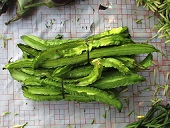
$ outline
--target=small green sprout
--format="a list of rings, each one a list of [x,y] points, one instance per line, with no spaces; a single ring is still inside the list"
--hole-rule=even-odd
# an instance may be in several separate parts
[[[14,125],[13,128],[23,128],[29,123],[27,122],[21,125]]]
[[[11,112],[3,112],[1,116],[5,116],[6,115],[11,114]]]
[[[147,16],[147,19],[149,19],[153,17],[154,16]]]
[[[4,36],[0,35],[0,39],[2,39],[2,44],[5,49],[6,47],[6,41],[11,40],[13,39],[11,38],[5,38]]]
[[[135,111],[133,110],[131,111],[126,115],[129,116]]]
[[[137,25],[138,24],[141,24],[142,23],[142,19],[138,19],[140,20],[136,20]]]
[[[20,114],[16,113],[13,115],[16,116]]]
[[[95,120],[93,119],[91,123],[92,124],[94,124]]]

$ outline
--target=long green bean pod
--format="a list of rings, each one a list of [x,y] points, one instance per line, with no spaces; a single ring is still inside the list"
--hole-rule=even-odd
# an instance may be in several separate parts
[[[134,44],[134,42],[129,38],[125,38],[121,35],[112,35],[114,36],[110,36],[104,37],[100,39],[88,40],[87,42],[91,50],[92,49],[97,48],[105,46],[117,46],[125,44]]]
[[[93,69],[93,66],[91,65],[82,65],[84,66],[79,66],[74,68],[61,76],[63,79],[75,79],[84,77],[90,74],[90,73]]]
[[[54,48],[55,46],[56,50],[60,50],[58,49],[63,50],[69,48],[75,47],[80,45],[84,43],[84,39],[60,39],[48,40],[44,40],[35,36],[31,35],[25,36],[27,35],[23,35],[22,37],[21,35],[21,39],[29,46],[35,49],[40,50],[47,50],[49,48]]]
[[[56,79],[46,78],[42,79],[38,78],[33,77],[35,78],[28,78],[23,81],[24,84],[26,85],[30,85],[35,86],[33,85],[39,86],[44,85],[48,85],[56,87],[62,87],[62,80],[60,78]]]
[[[87,40],[95,39],[99,39],[107,36],[119,34],[126,33],[128,32],[128,27],[125,26],[125,27],[114,28],[110,30],[108,30],[99,34],[93,35],[88,37]]]
[[[21,71],[30,75],[32,75],[38,77],[51,77],[51,75],[55,69],[41,69],[43,68],[39,69],[27,68],[21,68]]]
[[[39,56],[38,54],[34,59],[32,64],[32,68],[38,68],[40,64],[42,64],[45,60],[52,59],[56,59],[61,57],[62,56],[61,53],[54,49],[49,49],[44,51],[40,53],[39,52]]]
[[[146,69],[147,68],[151,66],[152,66],[153,62],[152,59],[153,61],[153,57],[151,53],[149,54],[144,58],[146,59],[143,59],[140,63],[139,61],[139,65],[140,65],[144,68]]]
[[[31,78],[31,79],[35,79],[35,76],[30,75],[25,73],[18,69],[16,69],[10,68],[12,69],[8,69],[10,73],[10,74],[12,77],[14,79],[18,81],[22,82],[26,79]]]
[[[111,46],[106,48],[102,48],[93,50],[90,52],[90,59],[98,58],[118,56],[127,55],[142,54],[155,52],[159,52],[160,51],[153,46],[148,44],[128,44],[126,45],[119,46],[113,47],[115,46],[111,47]],[[44,62],[41,66],[45,68],[54,68],[59,66],[70,65],[83,63],[87,62],[87,53],[83,53],[83,54],[76,56],[65,58],[61,58],[54,60],[49,60]]]
[[[89,102],[94,100],[95,99],[87,96],[84,96],[76,94],[77,95],[71,94],[65,94],[64,97],[60,94],[54,95],[50,95],[38,94],[34,94],[30,93],[30,90],[24,86],[22,88],[23,94],[25,97],[35,101],[47,101],[62,100],[70,101],[85,102]]]
[[[120,73],[116,73],[116,76],[115,73],[113,73],[111,74],[100,77],[102,78],[91,85],[91,86],[102,89],[116,88],[118,87],[131,85],[136,84],[140,82],[146,81],[145,80],[145,78],[137,74],[133,74],[133,73],[125,75]]]
[[[136,66],[136,61],[134,57],[133,58],[129,56],[120,56],[118,57],[114,57],[114,58],[119,60],[123,63],[130,69],[134,69],[137,65]]]
[[[4,66],[6,67],[3,68],[7,69],[14,68],[20,68],[18,69],[25,67],[32,67],[33,61],[33,59],[20,59],[22,60],[18,60],[14,62],[11,62]]]
[[[37,50],[27,45],[21,44],[17,44],[17,46],[23,51],[21,52],[25,52],[29,55],[33,56],[34,57],[38,55],[40,51]]]
[[[100,62],[99,59],[96,59],[91,62],[94,67],[93,69],[88,76],[82,78],[76,79],[74,79],[72,80],[73,79],[65,80],[64,79],[64,83],[73,83],[77,85],[75,86],[86,86],[91,84],[100,78],[103,70],[103,66]]]
[[[124,63],[123,63],[117,59],[113,58],[104,58],[100,60],[100,63],[105,67],[112,67],[118,69],[120,72],[125,73],[125,74],[130,72],[129,68],[124,65]]]
[[[72,66],[68,65],[69,66],[58,67],[53,71],[52,76],[61,76],[66,73],[72,69]]]
[[[65,89],[69,91],[70,92],[74,92],[72,93],[76,92],[79,93],[83,95],[84,94],[89,96],[93,98],[94,98],[94,100],[105,103],[115,106],[119,111],[120,112],[122,108],[122,104],[117,97],[114,97],[108,93],[99,89],[90,87],[77,87],[69,85],[64,87],[67,88]]]
[[[28,89],[24,86],[23,85],[22,89],[24,97],[37,101],[47,101],[58,100],[62,100],[63,99],[62,95],[46,95],[40,94],[42,95],[38,94],[31,94]]]

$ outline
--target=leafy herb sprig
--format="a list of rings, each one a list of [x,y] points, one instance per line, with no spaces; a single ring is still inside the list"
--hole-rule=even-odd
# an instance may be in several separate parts
[[[157,35],[160,38],[164,38],[166,39],[165,43],[170,43],[170,12],[169,14],[170,10],[170,0],[136,0],[137,4],[137,6],[140,6],[141,5],[145,7],[149,10],[150,10],[155,13],[158,13],[160,17],[159,16],[158,22],[159,23],[155,24],[155,28],[158,30]]]

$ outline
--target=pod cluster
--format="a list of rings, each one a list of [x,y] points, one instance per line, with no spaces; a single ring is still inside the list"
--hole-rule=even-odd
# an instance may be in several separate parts
[[[119,27],[94,35],[90,36],[85,39],[80,38],[76,39],[59,39],[61,38],[53,39],[42,39],[36,36],[32,35],[24,35],[20,38],[27,44],[18,44],[18,47],[22,50],[23,54],[23,58],[14,62],[7,63],[4,68],[9,70],[10,73],[13,78],[14,79],[23,83],[22,90],[25,97],[36,101],[57,100],[71,100],[81,102],[87,102],[96,101],[105,103],[116,107],[120,112],[122,108],[122,104],[119,98],[119,93],[123,87],[130,85],[136,84],[140,82],[145,81],[145,78],[137,73],[142,70],[149,68],[152,64],[152,52],[161,52],[153,46],[148,44],[135,43],[130,37],[127,27]],[[140,54],[146,54],[146,58],[139,62],[135,60],[135,56]]]

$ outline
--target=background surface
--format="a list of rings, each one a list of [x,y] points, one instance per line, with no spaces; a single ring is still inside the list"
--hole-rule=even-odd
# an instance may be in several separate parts
[[[159,39],[154,39],[151,43],[157,48],[163,51],[167,56],[163,57],[159,54],[154,54],[154,61],[156,65],[147,70],[140,73],[147,79],[147,81],[137,85],[129,86],[128,91],[122,94],[121,98],[124,105],[121,114],[114,108],[104,104],[96,102],[88,103],[82,103],[62,101],[38,102],[31,101],[23,97],[21,90],[21,84],[13,80],[7,70],[1,70],[11,57],[13,62],[14,61],[22,57],[22,53],[15,44],[24,43],[20,38],[21,35],[33,34],[44,39],[53,38],[58,34],[64,35],[64,38],[73,38],[80,37],[84,38],[89,35],[96,34],[115,27],[128,26],[131,35],[134,41],[140,42],[144,42],[155,34],[153,27],[157,20],[157,16],[141,7],[136,7],[135,0],[77,0],[65,6],[54,8],[40,7],[33,10],[31,14],[7,26],[4,23],[10,19],[15,15],[15,10],[8,12],[0,17],[0,34],[7,38],[8,37],[12,38],[12,40],[6,41],[7,45],[5,49],[0,42],[0,114],[6,111],[12,112],[11,114],[1,117],[0,118],[0,128],[11,128],[17,124],[21,124],[28,122],[26,128],[124,128],[125,125],[136,120],[137,115],[144,115],[149,110],[150,100],[152,98],[154,90],[153,81],[153,76],[154,68],[157,72],[156,82],[159,84],[163,84],[167,81],[166,74],[170,69],[170,45],[166,45]],[[109,8],[106,10],[99,10],[100,3],[101,5],[110,4]],[[157,95],[162,97],[166,104],[168,101],[167,97],[163,96],[162,90]],[[142,24],[137,24],[135,21],[142,18]],[[133,110],[135,111],[130,116],[126,115]],[[139,59],[143,58],[146,55],[142,55],[136,58]],[[148,19],[147,16],[155,16]],[[19,115],[15,116],[13,115],[17,112]],[[106,113],[106,118],[103,117]],[[94,124],[90,124],[93,122],[94,120]]]

